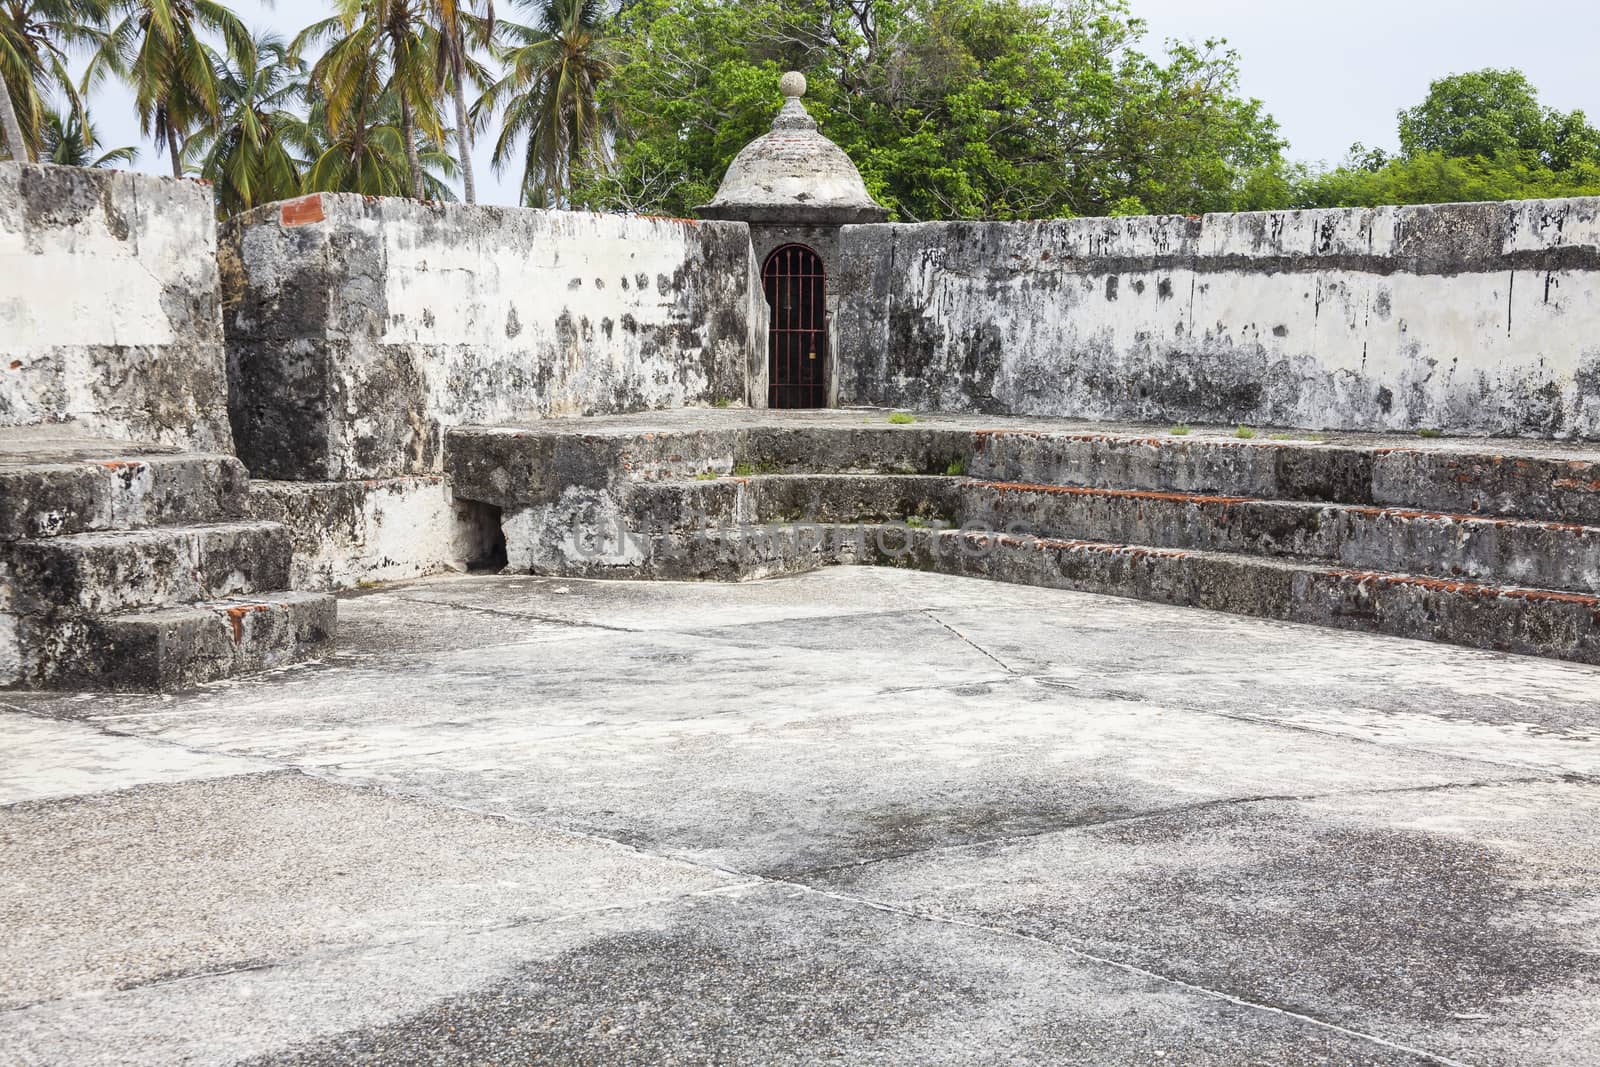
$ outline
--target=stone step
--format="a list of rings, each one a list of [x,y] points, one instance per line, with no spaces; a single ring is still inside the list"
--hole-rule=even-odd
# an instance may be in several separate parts
[[[879,553],[869,539],[881,530],[891,538],[899,536],[904,527],[879,524],[798,524],[776,523],[650,533],[631,532],[582,545],[547,546],[530,554],[508,545],[508,572],[582,578],[742,581],[804,572],[828,565],[871,561]]]
[[[969,481],[961,488],[960,525],[1023,535],[1133,543],[1171,548],[1325,560],[1356,568],[1525,585],[1549,589],[1600,593],[1600,527],[1374,506],[1260,499],[1143,490],[1103,489]]]
[[[458,497],[506,508],[556,501],[572,489],[616,494],[621,485],[715,475],[871,473],[972,476],[980,480],[1386,506],[1600,525],[1600,447],[1500,439],[1444,439],[1397,443],[1393,438],[1345,436],[1333,440],[1234,438],[1212,433],[1189,436],[1144,432],[869,424],[856,426],[839,417],[825,423],[658,429],[604,422],[596,432],[584,432],[585,420],[550,420],[549,426],[459,427],[449,433],[444,460]]]
[[[1329,626],[1600,665],[1600,595],[1347,567],[1323,562],[1101,541],[911,528],[899,525],[845,524],[751,526],[641,537],[626,556],[571,558],[534,572],[579,577],[742,580],[803,572],[830,564],[874,564],[1153,601],[1285,621]]]
[[[785,474],[872,473],[903,475],[947,475],[964,473],[973,435],[965,430],[874,425],[816,428],[745,426],[723,429],[650,431],[645,429],[584,432],[584,420],[551,420],[549,425],[455,427],[447,433],[444,464],[457,497],[506,508],[555,502],[572,490],[614,493],[626,483],[687,480],[699,476],[735,477]]]
[[[893,522],[911,518],[957,526],[963,478],[934,475],[866,474],[805,474],[728,476],[700,480],[641,483],[628,487],[623,512],[630,529],[651,531],[694,530],[709,524],[808,522],[826,523]]]
[[[213,521],[243,517],[249,477],[243,465],[232,456],[208,453],[141,452],[139,447],[125,444],[95,448],[60,449],[56,452],[0,453],[0,542],[102,531]]]
[[[290,584],[292,546],[288,531],[281,523],[252,520],[86,533],[0,544],[1,584],[9,587],[9,611],[19,615],[105,615],[132,610],[175,606],[213,598],[282,588]]]
[[[885,423],[882,416],[871,416],[860,425],[840,424],[823,429],[774,425],[752,427],[747,431],[737,456],[756,473],[815,474],[856,472],[907,475],[958,475],[964,473],[973,451],[974,434],[969,430],[919,425],[899,426]]]
[[[951,531],[914,531],[912,548],[894,563],[950,574],[1149,600],[1284,621],[1322,625],[1600,665],[1600,596],[1332,566],[1313,562],[1091,541],[985,535]]]
[[[1455,439],[1408,444],[1292,441],[1114,433],[1069,433],[1028,430],[978,431],[966,474],[987,481],[1191,493],[1268,499],[1380,505],[1600,525],[1600,449],[1511,440]]]
[[[572,489],[555,503],[526,505],[506,511],[501,524],[511,569],[573,574],[610,572],[637,562],[639,545],[655,534],[691,534],[704,528],[781,523],[874,523],[911,521],[931,525],[953,522],[962,479],[942,476],[871,474],[768,475],[631,483],[610,490]]]
[[[1600,593],[1600,527],[1398,508],[1157,491],[1002,483],[923,475],[815,474],[638,483],[626,487],[623,505],[549,508],[535,520],[512,522],[512,538],[539,542],[543,559],[577,545],[573,530],[591,530],[595,543],[618,542],[625,534],[689,533],[712,526],[788,523],[902,523],[982,529],[1048,537],[1136,543],[1165,547],[1326,560],[1354,567]],[[603,546],[590,555],[612,557]]]
[[[167,691],[316,658],[331,652],[336,631],[336,601],[331,594],[281,591],[251,596],[226,597],[184,607],[104,616],[20,621],[21,669],[12,684],[29,688]]]

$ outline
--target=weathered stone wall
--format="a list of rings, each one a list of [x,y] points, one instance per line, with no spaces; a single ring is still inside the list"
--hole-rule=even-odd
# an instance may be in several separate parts
[[[482,508],[454,499],[443,476],[412,476],[339,482],[252,481],[249,489],[248,510],[253,517],[284,523],[293,537],[292,586],[297,589],[338,590],[373,582],[399,581],[448,570],[465,570],[470,564],[490,557],[499,534],[498,526]]]
[[[1600,437],[1600,199],[1533,202],[1000,224],[944,223],[847,227],[841,237],[844,302],[837,321],[841,359],[840,401],[942,410],[1370,430],[1435,428],[1454,432]]]
[[[89,435],[231,452],[216,257],[216,233],[210,192],[201,184],[137,174],[0,161],[0,427],[67,423]]]
[[[256,210],[225,225],[222,246],[232,416],[240,454],[258,477],[342,480],[437,471],[444,428],[556,414],[607,413],[747,400],[753,347],[766,321],[745,225],[498,208],[450,206],[325,194]]]

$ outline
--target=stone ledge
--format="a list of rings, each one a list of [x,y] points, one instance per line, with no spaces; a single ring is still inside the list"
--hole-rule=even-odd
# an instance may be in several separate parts
[[[293,540],[294,554],[290,583],[294,588],[333,591],[371,583],[401,580],[448,570],[462,570],[491,551],[499,533],[497,517],[491,509],[455,499],[442,477],[419,476],[344,482],[295,482],[260,480],[251,484],[246,505],[253,516],[287,525]]]

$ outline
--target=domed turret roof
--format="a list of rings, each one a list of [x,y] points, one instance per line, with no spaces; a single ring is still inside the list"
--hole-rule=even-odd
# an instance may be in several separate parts
[[[779,84],[785,99],[770,132],[749,143],[733,160],[712,202],[698,209],[702,217],[756,222],[840,224],[883,221],[888,212],[870,196],[855,165],[841,148],[818,132],[817,124],[800,102],[807,86],[802,74],[789,71]]]

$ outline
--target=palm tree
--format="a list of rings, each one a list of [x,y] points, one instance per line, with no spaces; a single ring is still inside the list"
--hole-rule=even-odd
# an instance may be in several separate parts
[[[291,57],[282,38],[269,33],[254,37],[250,53],[231,64],[213,51],[212,60],[217,79],[220,114],[217,124],[202,128],[185,143],[184,160],[213,184],[219,209],[225,216],[299,194],[302,167],[293,150],[305,139],[301,129],[305,122],[292,108],[305,94],[305,66],[298,58]]]
[[[478,45],[489,45],[495,33],[495,19],[492,0],[482,0],[482,16],[473,16],[459,0],[431,0],[439,41],[435,81],[442,85],[447,81],[451,84],[456,122],[455,131],[465,203],[476,203],[475,175],[472,158],[473,136],[465,95],[465,83],[470,72],[480,86],[487,83],[486,73],[472,60],[466,40],[470,32]]]
[[[72,109],[81,110],[82,102],[68,67],[68,50],[77,47],[97,47],[102,41],[109,0],[0,0],[0,93],[0,131],[13,159],[25,160],[42,154],[44,127],[48,110],[45,101],[53,89],[62,93]]]
[[[326,41],[329,45],[312,70],[311,80],[325,101],[328,130],[337,141],[354,132],[352,163],[365,149],[363,132],[374,126],[373,109],[386,97],[398,111],[400,134],[407,164],[410,196],[423,198],[424,173],[417,142],[418,132],[433,142],[442,143],[445,135],[438,116],[435,72],[440,36],[422,17],[421,0],[339,0],[339,14],[304,29],[291,47],[297,56],[309,42]]]
[[[480,122],[504,106],[504,122],[491,159],[498,173],[512,160],[517,142],[524,138],[522,189],[525,202],[564,203],[574,167],[604,165],[609,161],[607,136],[615,127],[615,116],[601,104],[600,85],[614,74],[619,60],[603,34],[604,0],[518,0],[536,15],[536,26],[501,23],[510,44],[496,51],[508,71],[488,88],[472,110]]]
[[[93,168],[106,168],[134,163],[137,152],[133,145],[116,148],[95,155],[103,146],[86,113],[69,110],[46,112],[44,123],[41,157],[50,163],[66,166]]]
[[[29,147],[18,118],[12,98],[10,86],[7,80],[0,78],[0,134],[11,158],[26,161],[31,158]]]
[[[411,167],[404,135],[398,123],[399,107],[391,96],[381,95],[365,111],[368,121],[361,125],[346,123],[338,135],[331,133],[326,121],[326,105],[319,99],[313,103],[308,118],[291,138],[305,159],[302,192],[352,192],[370,196],[412,196]],[[448,181],[456,175],[457,163],[441,144],[425,137],[416,149],[424,198],[449,202],[455,198]]]
[[[214,0],[112,0],[122,17],[92,60],[85,81],[90,83],[111,72],[123,77],[133,89],[142,132],[152,136],[157,147],[168,147],[174,177],[182,176],[181,141],[197,126],[214,122],[221,111],[212,53],[201,36],[207,31],[221,34],[229,53],[243,62],[250,56],[252,41],[247,28],[229,9]]]

